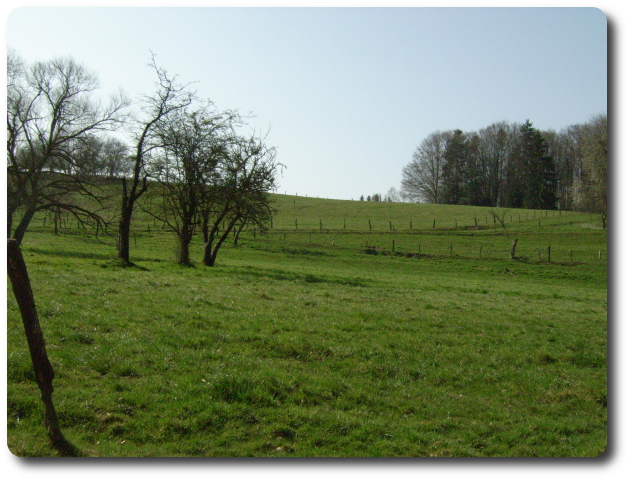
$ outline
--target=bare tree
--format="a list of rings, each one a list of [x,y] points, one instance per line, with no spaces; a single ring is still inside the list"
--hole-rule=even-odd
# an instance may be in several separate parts
[[[158,132],[162,146],[163,157],[155,160],[151,165],[151,176],[159,182],[161,187],[159,207],[150,212],[171,229],[178,237],[178,247],[177,262],[184,265],[190,265],[189,247],[199,223],[200,207],[203,198],[204,190],[216,174],[217,167],[225,155],[231,137],[234,122],[239,120],[237,114],[230,112],[217,112],[210,103],[190,113],[182,109],[173,113],[168,122],[164,122]]]
[[[401,196],[398,190],[394,187],[390,187],[387,192],[385,196],[385,201],[390,202],[400,202],[401,200]]]
[[[442,183],[443,179],[444,157],[447,140],[447,135],[443,132],[436,131],[423,140],[414,152],[411,161],[403,170],[403,177],[401,185],[401,194],[404,199],[413,202],[441,203],[443,187]]]
[[[78,203],[78,197],[87,196],[99,203],[99,196],[89,176],[81,175],[77,168],[76,145],[101,132],[113,129],[121,125],[125,118],[124,111],[129,102],[121,91],[111,96],[108,106],[104,106],[91,98],[98,85],[97,76],[70,58],[60,58],[45,62],[37,62],[28,68],[15,52],[8,53],[7,128],[7,181],[8,191],[7,214],[8,236],[15,238],[19,246],[35,213],[44,210],[65,210],[76,216],[79,221],[93,220],[99,223],[102,219],[93,210]],[[13,230],[13,219],[19,214],[18,224]]]
[[[607,131],[607,114],[600,114],[582,127],[579,136],[579,145],[581,157],[581,174],[578,184],[577,192],[579,205],[582,209],[600,214],[603,228],[607,228],[607,148],[608,144]]]
[[[108,137],[103,141],[100,162],[100,168],[99,173],[110,179],[119,178],[123,177],[131,173],[131,162],[129,154],[129,146],[124,142],[114,137]]]
[[[496,222],[499,222],[506,236],[511,243],[510,255],[510,259],[513,260],[516,258],[516,249],[518,241],[518,238],[512,238],[508,230],[505,222],[505,218],[507,213],[509,209],[505,209],[501,212],[496,209],[490,209],[490,213]]]
[[[255,224],[260,228],[266,228],[266,225],[274,210],[268,192],[277,187],[276,180],[282,165],[277,162],[275,148],[266,146],[263,139],[253,136],[245,138],[243,137],[229,144],[229,151],[220,165],[214,183],[208,184],[205,191],[201,208],[201,219],[204,242],[204,250],[203,265],[213,266],[220,248],[230,233],[239,222],[246,221]]]
[[[193,102],[195,94],[189,90],[189,85],[182,85],[177,82],[177,76],[170,76],[164,69],[157,66],[154,55],[152,55],[148,66],[153,69],[157,77],[155,93],[142,97],[140,103],[140,118],[135,122],[134,131],[134,151],[132,159],[131,178],[122,177],[122,196],[117,245],[118,258],[125,263],[130,263],[130,239],[131,225],[134,207],[139,198],[147,191],[147,173],[145,168],[153,150],[161,146],[161,138],[157,133],[161,123],[165,123],[171,114],[187,107]]]

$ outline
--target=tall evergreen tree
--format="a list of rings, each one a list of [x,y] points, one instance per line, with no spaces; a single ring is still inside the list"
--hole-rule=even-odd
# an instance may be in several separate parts
[[[548,148],[540,131],[534,128],[528,119],[521,127],[520,167],[524,170],[524,183],[522,207],[533,209],[556,209],[556,183],[555,166],[552,158],[548,153]]]
[[[461,130],[457,129],[448,138],[444,156],[443,181],[444,203],[449,204],[466,204],[465,191],[465,168],[467,153],[467,143],[466,136]]]

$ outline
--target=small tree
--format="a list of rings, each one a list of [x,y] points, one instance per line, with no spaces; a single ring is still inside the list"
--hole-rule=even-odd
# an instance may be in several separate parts
[[[131,178],[122,177],[122,196],[117,244],[118,258],[125,263],[130,263],[130,241],[131,225],[134,208],[136,203],[147,190],[147,180],[148,176],[145,168],[154,150],[160,147],[159,127],[166,122],[171,114],[187,107],[193,102],[194,93],[188,90],[188,85],[178,85],[176,76],[169,76],[165,70],[157,66],[153,54],[148,66],[155,71],[157,77],[155,93],[142,97],[140,103],[141,117],[136,120],[133,133],[135,146],[132,159]]]
[[[210,102],[195,111],[189,112],[183,109],[173,114],[171,119],[162,125],[158,133],[162,147],[163,156],[153,161],[150,166],[151,176],[161,184],[160,197],[158,210],[149,212],[164,223],[177,235],[178,241],[177,262],[183,265],[190,265],[189,246],[199,222],[200,210],[205,187],[211,180],[226,151],[226,143],[232,131],[233,123],[238,116],[230,112],[217,113]]]
[[[516,247],[518,242],[518,238],[512,238],[509,233],[509,232],[505,223],[505,219],[508,209],[505,209],[501,212],[494,209],[490,209],[490,213],[496,222],[500,224],[503,230],[505,235],[511,243],[510,255],[510,259],[513,260],[515,259]]]
[[[400,202],[401,200],[401,196],[398,190],[394,187],[390,187],[388,191],[387,190],[386,198],[387,202]]]
[[[266,146],[263,140],[253,135],[247,138],[242,137],[229,143],[227,153],[218,167],[217,172],[212,183],[206,185],[200,209],[202,230],[204,241],[204,250],[203,265],[214,266],[219,249],[235,226],[244,221],[256,224],[261,228],[265,228],[269,219],[274,212],[268,192],[277,187],[276,178],[282,165],[277,162],[275,148]]]

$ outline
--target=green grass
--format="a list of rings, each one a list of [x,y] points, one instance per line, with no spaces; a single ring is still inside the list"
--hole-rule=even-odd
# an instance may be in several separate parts
[[[49,353],[56,373],[54,397],[64,435],[88,456],[597,456],[605,450],[607,439],[607,300],[606,235],[593,216],[564,212],[523,219],[509,224],[510,233],[519,238],[516,261],[509,261],[509,240],[485,220],[486,208],[336,201],[279,195],[274,227],[265,235],[243,232],[238,247],[226,242],[215,267],[181,267],[173,263],[174,238],[139,213],[131,255],[136,267],[122,268],[115,260],[114,240],[70,229],[55,237],[38,219],[22,244]],[[53,456],[42,423],[42,410],[16,303],[8,293],[8,443],[13,454],[25,456]],[[201,261],[201,245],[198,239],[191,249],[193,260]],[[552,245],[552,262],[546,261],[547,245]]]

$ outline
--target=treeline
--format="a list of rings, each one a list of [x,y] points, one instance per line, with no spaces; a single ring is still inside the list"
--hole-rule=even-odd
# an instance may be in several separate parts
[[[433,132],[418,145],[409,164],[402,171],[401,195],[406,201],[419,202],[516,208],[576,210],[600,213],[605,228],[607,215],[607,114],[600,114],[587,123],[573,125],[560,131],[540,131],[528,120],[523,124],[499,122],[478,131],[466,132],[459,130]]]
[[[281,166],[276,160],[275,148],[266,145],[264,137],[250,131],[243,135],[247,119],[235,111],[217,109],[210,100],[199,98],[188,84],[182,84],[150,58],[149,67],[155,75],[155,89],[132,102],[122,91],[112,95],[106,105],[95,98],[99,77],[71,58],[61,58],[28,64],[13,50],[7,55],[7,234],[20,244],[33,217],[39,212],[47,212],[56,218],[63,212],[72,215],[78,223],[116,232],[118,259],[130,264],[130,232],[134,212],[141,207],[172,230],[178,239],[178,263],[190,264],[189,246],[194,235],[201,234],[204,240],[203,265],[212,266],[221,245],[231,231],[241,229],[247,224],[266,226],[273,210],[268,192],[274,189]],[[115,218],[104,218],[113,205],[119,210]],[[149,207],[146,192],[154,188]],[[119,192],[117,198],[112,196],[113,189]]]

